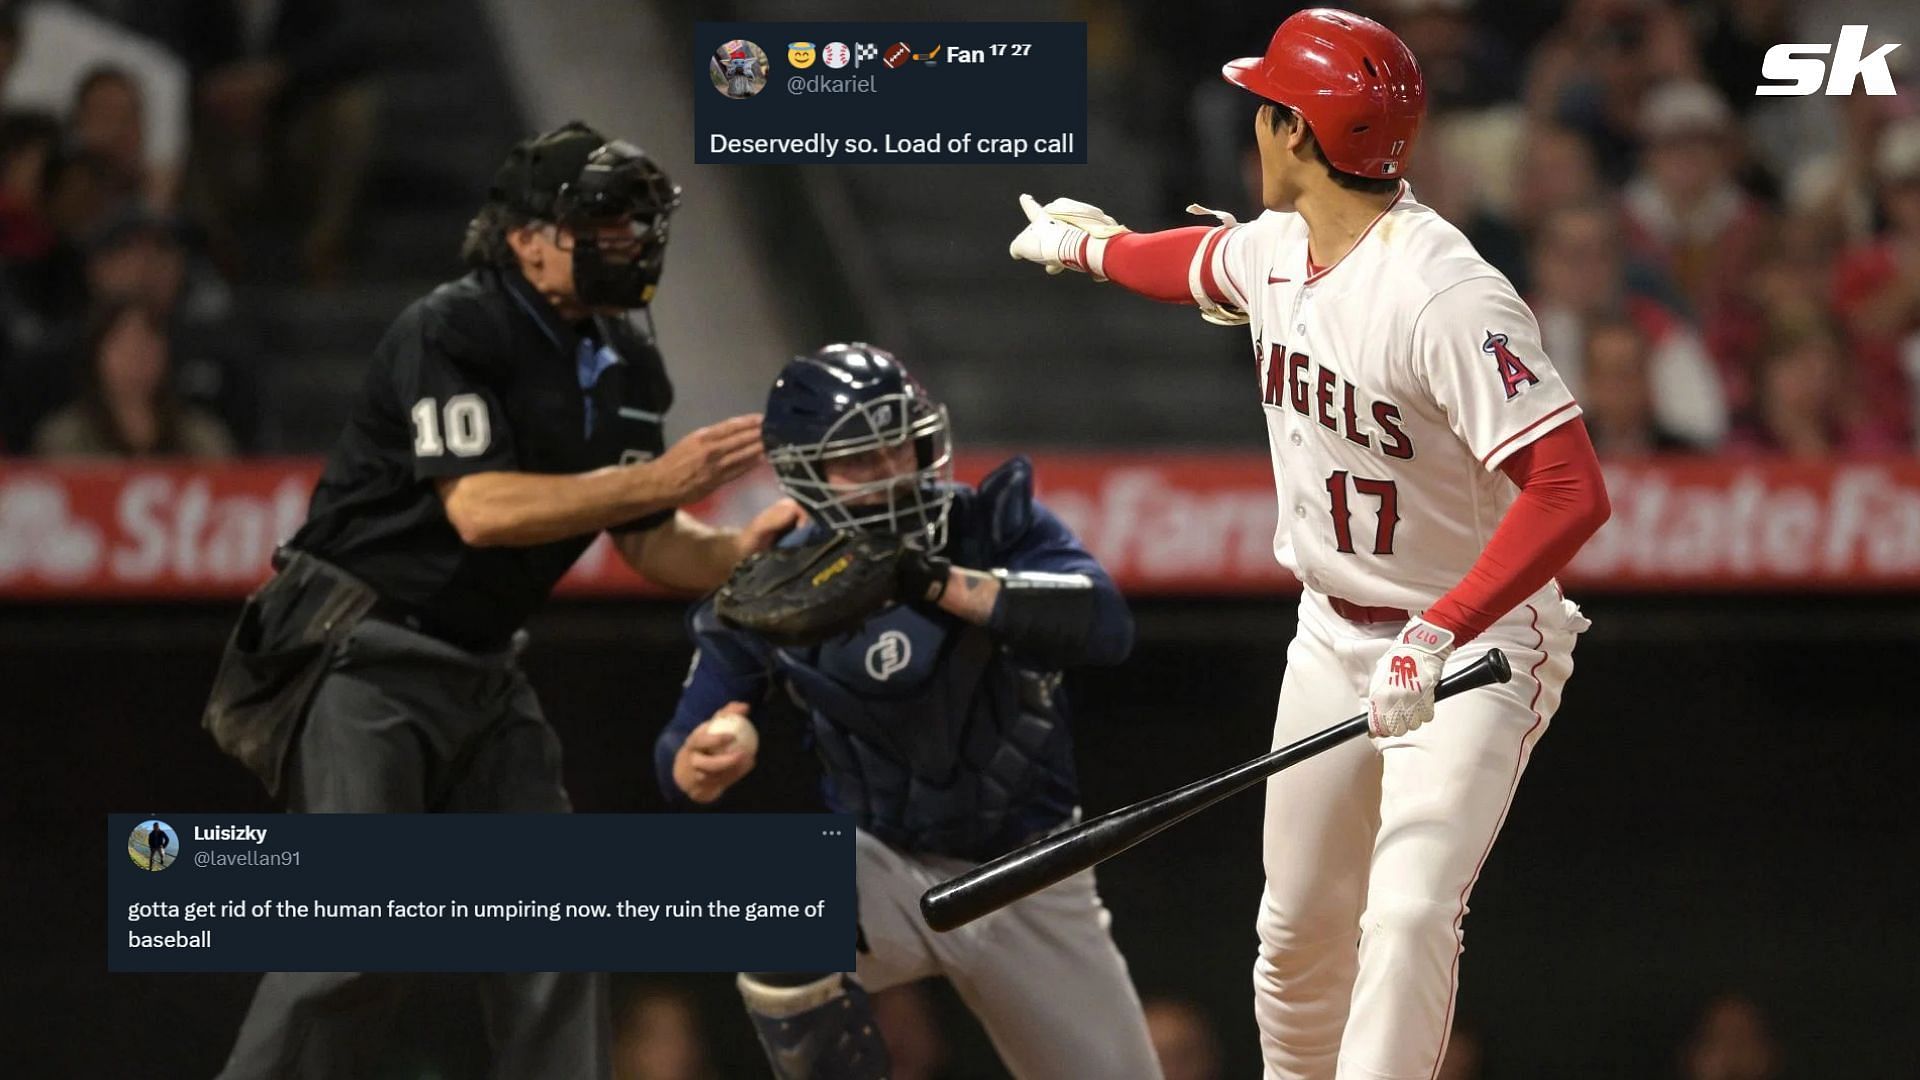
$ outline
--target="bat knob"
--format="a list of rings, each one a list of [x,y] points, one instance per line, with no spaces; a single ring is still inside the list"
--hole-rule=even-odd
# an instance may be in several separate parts
[[[1509,682],[1512,676],[1511,664],[1502,651],[1496,648],[1489,650],[1485,656],[1485,660],[1493,676],[1493,682],[1503,684]]]

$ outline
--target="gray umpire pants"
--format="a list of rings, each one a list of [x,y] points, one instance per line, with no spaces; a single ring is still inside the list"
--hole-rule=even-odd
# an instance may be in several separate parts
[[[287,761],[287,810],[300,813],[383,812],[571,812],[562,783],[560,746],[511,651],[478,655],[388,622],[368,618],[355,628],[319,688]],[[385,1075],[377,1033],[390,1021],[411,978],[403,974],[273,972],[263,977],[220,1080],[330,1080]],[[610,1018],[606,976],[598,973],[496,973],[471,976],[483,1005],[497,1080],[608,1077]]]

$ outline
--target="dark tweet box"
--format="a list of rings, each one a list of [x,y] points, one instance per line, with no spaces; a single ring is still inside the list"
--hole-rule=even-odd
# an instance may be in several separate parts
[[[1087,160],[1087,25],[1075,22],[820,22],[698,22],[692,40],[697,164],[1084,164]]]
[[[843,815],[509,815],[503,814],[117,815],[107,817],[107,970],[118,972],[289,971],[852,971],[856,938],[853,821]]]

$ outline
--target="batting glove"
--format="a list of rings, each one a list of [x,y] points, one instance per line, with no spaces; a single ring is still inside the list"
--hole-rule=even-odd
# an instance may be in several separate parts
[[[1453,633],[1416,617],[1397,637],[1393,646],[1378,662],[1370,684],[1368,710],[1370,734],[1375,737],[1397,737],[1409,734],[1433,718],[1435,705],[1435,691],[1447,659],[1455,649]]]
[[[1049,274],[1058,274],[1067,269],[1090,273],[1097,280],[1106,280],[1103,270],[1104,250],[1111,237],[1130,231],[1097,207],[1068,198],[1056,198],[1043,207],[1029,195],[1021,194],[1019,202],[1030,223],[1014,239],[1008,248],[1011,258],[1043,264]]]

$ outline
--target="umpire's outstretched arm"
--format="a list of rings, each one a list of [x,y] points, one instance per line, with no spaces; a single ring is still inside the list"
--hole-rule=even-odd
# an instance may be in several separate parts
[[[442,478],[436,482],[448,517],[464,542],[475,547],[537,545],[597,531],[692,502],[745,473],[760,459],[760,416],[745,415],[695,430],[653,461],[605,467],[571,476],[497,470]]]

